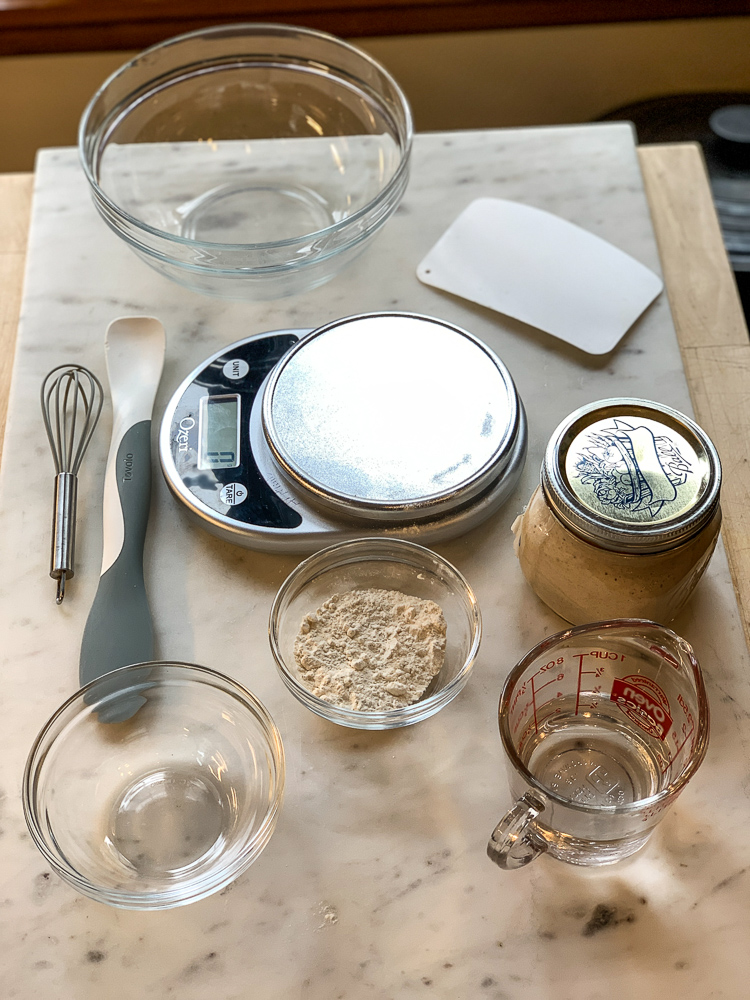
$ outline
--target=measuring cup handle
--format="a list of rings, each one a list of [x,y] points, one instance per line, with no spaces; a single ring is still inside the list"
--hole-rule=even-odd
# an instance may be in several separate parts
[[[487,853],[490,859],[506,871],[522,867],[530,862],[539,854],[547,850],[543,840],[532,836],[534,819],[544,810],[544,804],[538,799],[527,792],[518,800],[497,825],[488,842]]]

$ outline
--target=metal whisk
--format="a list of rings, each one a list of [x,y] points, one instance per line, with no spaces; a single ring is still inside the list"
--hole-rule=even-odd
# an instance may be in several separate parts
[[[74,560],[78,472],[99,418],[103,402],[103,388],[97,377],[85,367],[77,365],[61,365],[52,370],[45,378],[41,390],[41,403],[44,422],[56,469],[50,576],[57,581],[56,604],[61,604],[64,597],[66,580],[74,577]]]

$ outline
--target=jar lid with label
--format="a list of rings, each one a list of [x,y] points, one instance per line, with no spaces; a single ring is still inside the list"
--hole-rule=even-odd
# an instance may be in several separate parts
[[[568,416],[552,434],[543,461],[541,480],[546,501],[563,524],[586,541],[610,550],[628,553],[658,552],[675,547],[698,533],[713,517],[720,500],[721,466],[717,451],[706,433],[690,418],[664,404],[631,398],[615,398],[589,403]]]

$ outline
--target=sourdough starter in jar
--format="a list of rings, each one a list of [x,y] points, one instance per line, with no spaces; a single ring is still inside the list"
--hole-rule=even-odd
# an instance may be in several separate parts
[[[545,452],[541,481],[523,514],[514,522],[515,546],[523,573],[538,596],[561,617],[574,624],[625,617],[648,618],[665,624],[672,620],[688,599],[706,567],[717,542],[721,521],[719,499],[721,468],[717,452],[705,432],[689,418],[662,404],[620,397],[588,404],[569,416],[554,432]]]

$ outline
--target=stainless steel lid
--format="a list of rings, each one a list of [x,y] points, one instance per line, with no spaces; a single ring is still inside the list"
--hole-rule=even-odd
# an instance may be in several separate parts
[[[560,424],[549,441],[542,466],[542,486],[549,505],[564,524],[586,540],[617,552],[652,552],[672,548],[695,534],[713,517],[719,501],[721,467],[717,451],[704,431],[692,420],[668,406],[638,399],[618,398],[594,402],[575,411]]]
[[[345,318],[318,329],[300,341],[276,367],[263,394],[262,427],[273,458],[295,487],[301,487],[323,505],[352,516],[393,522],[438,516],[471,500],[501,476],[509,461],[519,430],[519,401],[510,373],[494,353],[467,332],[439,320],[406,313],[377,313]]]

